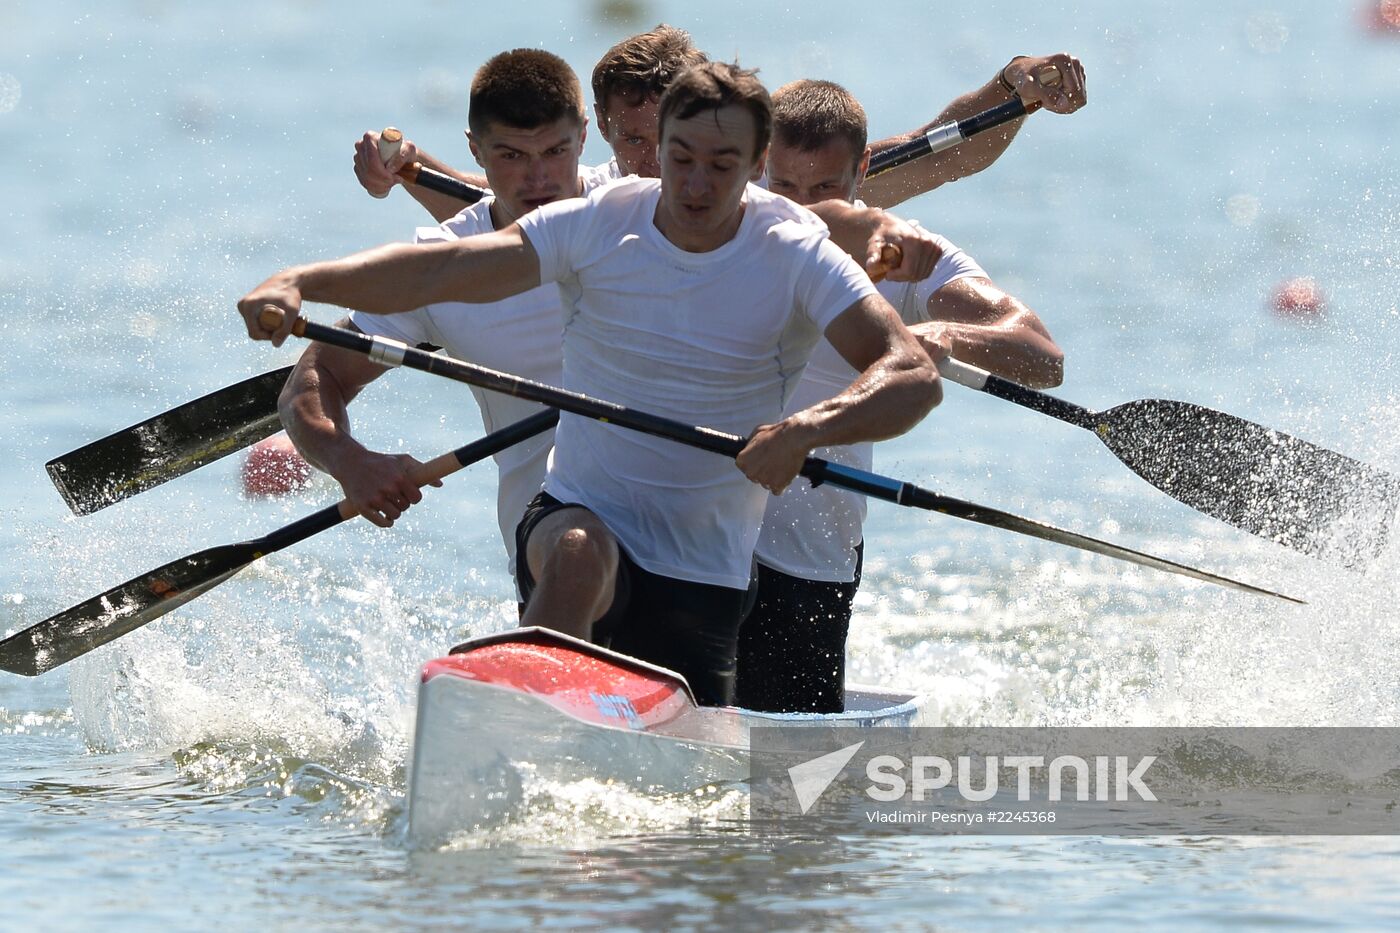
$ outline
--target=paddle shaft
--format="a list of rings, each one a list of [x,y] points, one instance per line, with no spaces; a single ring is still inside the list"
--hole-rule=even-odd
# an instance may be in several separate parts
[[[947,356],[937,364],[941,376],[967,388],[983,392],[1088,430],[1095,431],[1097,413],[1081,406],[1024,386]]]
[[[555,426],[559,413],[551,409],[537,413],[464,446],[413,467],[409,472],[409,480],[420,488],[442,479],[470,465],[504,450]],[[268,548],[264,553],[270,553],[359,515],[347,498],[302,520],[311,530],[303,534],[299,531],[288,535],[301,521],[274,533],[262,540],[278,542],[275,547]]]
[[[961,120],[953,120],[934,126],[918,137],[873,154],[865,178],[872,178],[917,159],[955,147],[974,135],[1034,113],[1041,106],[1038,101],[1027,105],[1017,96],[1011,100]],[[1046,66],[1037,80],[1046,86],[1058,84],[1062,78],[1056,66]]]
[[[0,669],[28,676],[41,674],[155,620],[219,585],[259,559],[342,523],[356,514],[347,501],[327,507],[259,539],[207,549],[169,563],[77,605],[0,641]],[[426,485],[554,426],[559,413],[548,409],[415,468],[410,474],[416,485]]]
[[[397,173],[405,181],[461,200],[468,204],[474,204],[480,200],[488,193],[486,189],[478,187],[446,174],[427,167],[417,162],[402,167]]]
[[[413,348],[399,342],[298,319],[292,330],[297,335],[364,354],[384,366],[405,366],[554,407],[567,412],[669,439],[734,459],[748,443],[745,438],[704,427],[693,426],[616,404]],[[1301,600],[1009,513],[953,498],[905,482],[808,456],[800,472],[815,484],[830,482],[842,488],[901,505],[920,508],[1091,551],[1122,560],[1248,592],[1297,602]],[[281,309],[267,308],[260,319],[263,327],[274,331],[282,322]]]
[[[396,174],[407,183],[414,184],[463,201],[468,204],[474,204],[486,195],[487,191],[439,171],[429,168],[417,161],[401,167]],[[381,131],[378,143],[378,154],[386,166],[401,150],[404,139],[402,131],[390,125]],[[378,197],[388,196],[386,192]]]
[[[558,412],[547,409],[457,449],[414,467],[409,473],[410,481],[420,488],[442,479],[480,460],[493,455],[552,427],[557,423]],[[248,563],[311,537],[359,515],[348,499],[344,499],[247,544],[256,553]]]

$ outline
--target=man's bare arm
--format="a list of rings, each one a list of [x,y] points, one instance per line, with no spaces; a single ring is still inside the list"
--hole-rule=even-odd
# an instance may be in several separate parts
[[[877,281],[885,277],[898,281],[920,281],[928,276],[940,257],[940,250],[930,235],[919,227],[876,208],[856,206],[844,200],[834,199],[807,206],[828,226],[832,242],[863,266],[872,279]]]
[[[983,277],[966,277],[952,282],[937,290],[928,301],[929,322],[912,326],[910,330],[932,356],[948,355],[1024,385],[1040,389],[1056,387],[1063,381],[1063,353],[1041,320],[1030,308]]]
[[[405,510],[422,499],[421,492],[408,475],[418,461],[407,455],[390,455],[369,450],[352,436],[347,406],[363,388],[387,370],[362,354],[322,344],[312,344],[305,350],[282,392],[278,402],[281,420],[298,451],[308,462],[337,479],[354,509],[374,523],[387,527]],[[339,325],[357,330],[348,318]]]
[[[884,299],[875,294],[859,300],[835,319],[825,331],[826,339],[861,375],[840,394],[794,414],[776,424],[759,426],[736,462],[752,481],[778,494],[795,478],[805,457],[813,448],[886,439],[909,430],[941,401],[941,384],[934,364]]]
[[[871,147],[874,154],[926,134],[933,127],[954,120],[961,120],[1011,99],[1013,92],[1028,105],[1037,103],[1053,113],[1073,113],[1086,103],[1084,69],[1077,59],[1063,52],[1051,56],[1017,57],[981,88],[953,100],[933,121],[913,131],[874,142]],[[872,206],[889,208],[918,195],[988,168],[1006,151],[1025,119],[1021,118],[979,134],[957,146],[910,162],[863,182],[859,189],[860,198]]]
[[[279,413],[284,427],[300,453],[312,465],[333,476],[338,475],[347,461],[365,449],[351,436],[348,406],[364,387],[388,370],[363,354],[323,344],[311,343],[303,353],[279,396]],[[337,325],[358,331],[347,317]]]
[[[438,302],[455,301],[478,303],[499,301],[540,285],[540,266],[537,254],[516,223],[503,230],[440,243],[386,245],[338,259],[285,269],[264,282],[237,303],[250,337],[280,345],[290,333],[303,301],[319,302],[377,314],[401,313]],[[266,306],[282,310],[284,319],[275,332],[265,329],[258,317]]]

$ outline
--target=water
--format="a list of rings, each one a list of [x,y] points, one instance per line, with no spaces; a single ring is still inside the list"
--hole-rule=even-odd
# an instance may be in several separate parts
[[[423,218],[401,193],[382,203],[362,196],[350,173],[350,145],[361,130],[396,123],[433,153],[468,164],[460,133],[469,71],[502,47],[537,44],[561,53],[584,75],[613,40],[663,19],[689,27],[709,52],[760,66],[771,87],[801,75],[837,79],[863,98],[876,136],[916,126],[1019,52],[1073,51],[1087,64],[1091,105],[1071,118],[1038,114],[995,168],[905,206],[904,212],[945,233],[1042,314],[1069,355],[1064,397],[1099,408],[1138,397],[1179,398],[1220,408],[1400,471],[1395,404],[1400,185],[1394,146],[1400,37],[1368,34],[1348,4],[1269,3],[1240,8],[1195,0],[1166,7],[984,3],[963,10],[893,2],[873,11],[835,4],[536,3],[525,17],[491,6],[250,1],[231,8],[143,0],[107,6],[13,0],[0,9],[0,144],[4,144],[0,423],[0,631],[16,630],[179,555],[264,533],[336,498],[331,482],[277,503],[242,499],[235,457],[92,517],[72,518],[43,475],[44,461],[124,425],[295,357],[243,339],[232,301],[277,267],[406,236]],[[746,832],[734,793],[658,801],[599,786],[535,787],[527,816],[441,851],[410,851],[400,839],[416,665],[459,639],[507,626],[513,610],[492,514],[492,470],[480,466],[454,477],[389,533],[347,525],[273,557],[171,616],[43,678],[0,678],[0,926],[200,929],[220,920],[242,928],[488,926],[1034,928],[1253,924],[1383,927],[1397,916],[1397,845],[1392,839],[776,838]],[[1147,488],[1086,433],[953,386],[942,411],[879,455],[880,471],[1309,598],[1296,610],[944,518],[873,504],[864,585],[850,651],[853,678],[936,690],[951,722],[1005,725],[1393,725],[1399,717],[1395,553],[1362,574],[1340,572],[1233,532]],[[397,372],[356,403],[357,430],[368,443],[430,457],[480,433],[466,390]],[[1326,317],[1308,325],[1268,312],[1268,290],[1293,275],[1314,275],[1329,297]]]

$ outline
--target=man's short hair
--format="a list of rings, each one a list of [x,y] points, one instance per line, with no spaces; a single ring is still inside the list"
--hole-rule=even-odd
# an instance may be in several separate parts
[[[679,73],[707,60],[705,54],[696,48],[688,32],[663,23],[651,30],[622,40],[604,53],[593,71],[591,80],[595,106],[606,109],[612,96],[619,96],[628,106],[635,106],[649,99],[658,99]]]
[[[523,48],[500,53],[488,60],[475,74],[470,91],[468,124],[473,133],[483,133],[490,124],[500,124],[514,128],[531,129],[568,117],[582,126],[585,119],[582,91],[577,76],[566,62],[557,56],[539,49]]]
[[[658,118],[663,131],[667,118],[689,119],[704,110],[716,110],[732,104],[741,106],[753,116],[756,132],[754,159],[765,151],[771,138],[773,123],[773,105],[767,90],[756,77],[757,71],[740,68],[737,64],[707,62],[688,69],[679,75],[661,97]]]
[[[834,82],[804,79],[786,84],[773,93],[773,131],[775,138],[783,144],[805,152],[810,152],[821,148],[834,139],[844,140],[850,145],[855,162],[859,164],[867,144],[867,116],[861,105],[849,91]]]

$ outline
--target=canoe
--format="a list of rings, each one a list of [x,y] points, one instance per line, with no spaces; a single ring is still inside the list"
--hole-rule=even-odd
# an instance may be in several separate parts
[[[679,793],[718,783],[745,781],[749,775],[749,732],[753,727],[815,722],[834,725],[907,727],[936,724],[937,707],[928,695],[856,686],[847,687],[847,711],[838,714],[760,713],[735,707],[699,707],[680,674],[547,629],[524,628],[474,639],[423,666],[413,756],[409,776],[408,835],[414,844],[429,844],[508,820],[525,799],[520,766],[526,763],[537,779],[566,783],[586,779],[619,782],[644,793]]]

